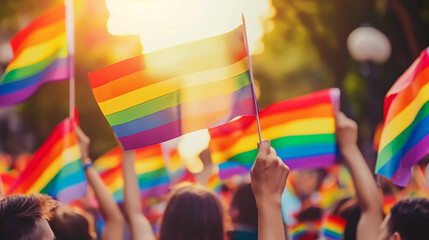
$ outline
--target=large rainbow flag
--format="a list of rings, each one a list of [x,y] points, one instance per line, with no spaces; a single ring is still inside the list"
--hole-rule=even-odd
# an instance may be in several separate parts
[[[384,102],[384,125],[380,142],[375,172],[388,178],[394,183],[400,186],[406,186],[411,176],[411,170],[412,166],[429,153],[429,63],[428,48],[423,51],[419,57],[395,83],[386,95]]]
[[[43,145],[34,153],[33,157],[21,174],[18,179],[14,182],[9,190],[8,194],[19,194],[40,193],[47,194],[57,199],[62,202],[68,202],[77,199],[86,195],[86,183],[85,176],[81,160],[81,155],[76,134],[73,123],[75,120],[68,118],[57,125],[57,126]]]
[[[0,80],[0,107],[10,106],[23,101],[32,95],[43,83],[60,80],[64,80],[69,78],[69,58],[66,31],[65,10],[65,4],[53,8],[36,19],[14,36],[11,42],[14,57],[10,62]]]
[[[294,99],[272,104],[259,113],[262,132],[262,137],[270,139],[272,147],[276,149],[278,155],[291,169],[324,167],[335,163],[336,155],[335,123],[334,114],[334,109],[339,102],[339,89],[330,89],[310,94]],[[224,178],[247,171],[251,168],[257,154],[257,148],[256,144],[259,140],[255,118],[246,116],[221,126],[210,129],[211,140],[210,147],[213,163],[220,163],[220,177]]]
[[[96,71],[89,73],[94,96],[102,112],[118,137],[125,150],[129,150],[152,145],[172,139],[193,131],[217,126],[223,124],[240,115],[255,115],[255,110],[246,49],[244,41],[242,25],[234,30],[218,36],[174,46],[121,61]]]
[[[143,197],[155,197],[169,192],[169,188],[170,180],[163,156],[161,146],[158,144],[155,145],[135,150],[135,168],[141,195]],[[117,202],[123,202],[123,192],[124,182],[122,172],[122,151],[118,146],[96,160],[94,163],[95,168],[96,168],[109,191]]]

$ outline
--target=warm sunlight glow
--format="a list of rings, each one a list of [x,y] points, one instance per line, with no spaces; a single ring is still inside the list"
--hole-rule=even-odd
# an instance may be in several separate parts
[[[210,136],[207,129],[205,129],[186,134],[182,136],[179,141],[178,147],[178,151],[180,155],[189,171],[193,173],[198,173],[202,171],[204,167],[202,162],[199,157],[199,155],[203,150],[207,148],[210,140]]]
[[[247,31],[251,54],[258,54],[263,52],[264,48],[261,39],[264,33],[272,30],[273,23],[271,19],[275,14],[275,10],[272,5],[271,0],[157,0],[106,0],[106,4],[110,14],[107,26],[110,33],[116,35],[140,35],[140,40],[142,44],[144,53],[153,51],[182,43],[218,35],[230,31],[242,23],[242,11],[246,19]]]

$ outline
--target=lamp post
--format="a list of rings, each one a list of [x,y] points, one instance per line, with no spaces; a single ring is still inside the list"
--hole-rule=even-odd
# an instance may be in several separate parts
[[[360,63],[360,70],[367,80],[369,95],[370,105],[371,135],[374,134],[376,126],[378,122],[377,115],[376,81],[375,68],[376,64],[381,64],[387,61],[391,54],[391,47],[390,42],[386,36],[382,32],[371,26],[361,26],[350,33],[347,40],[347,47],[350,54],[354,60]]]

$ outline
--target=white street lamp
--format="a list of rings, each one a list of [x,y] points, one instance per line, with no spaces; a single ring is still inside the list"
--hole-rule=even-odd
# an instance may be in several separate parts
[[[391,54],[391,46],[390,42],[386,36],[382,32],[375,28],[367,26],[356,28],[348,37],[347,42],[347,48],[353,59],[359,62],[373,62],[381,64],[388,60]]]

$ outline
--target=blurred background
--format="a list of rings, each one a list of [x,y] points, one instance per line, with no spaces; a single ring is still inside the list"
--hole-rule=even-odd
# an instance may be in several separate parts
[[[429,43],[429,0],[364,0],[358,1],[340,0],[129,0],[75,0],[76,63],[76,100],[82,128],[92,140],[91,155],[95,159],[115,146],[113,133],[98,107],[92,94],[87,73],[107,65],[146,52],[180,43],[224,33],[241,23],[241,11],[245,14],[252,57],[252,65],[261,109],[272,103],[288,99],[321,89],[337,87],[342,90],[342,110],[358,122],[360,129],[360,145],[370,164],[374,165],[375,155],[373,140],[376,127],[383,120],[383,98],[390,87]],[[68,116],[68,81],[44,84],[37,93],[23,103],[12,107],[0,109],[0,153],[6,153],[14,158],[33,152],[39,147],[58,123]],[[2,0],[0,10],[0,75],[12,57],[9,41],[17,32],[42,13],[61,2],[57,0]]]

